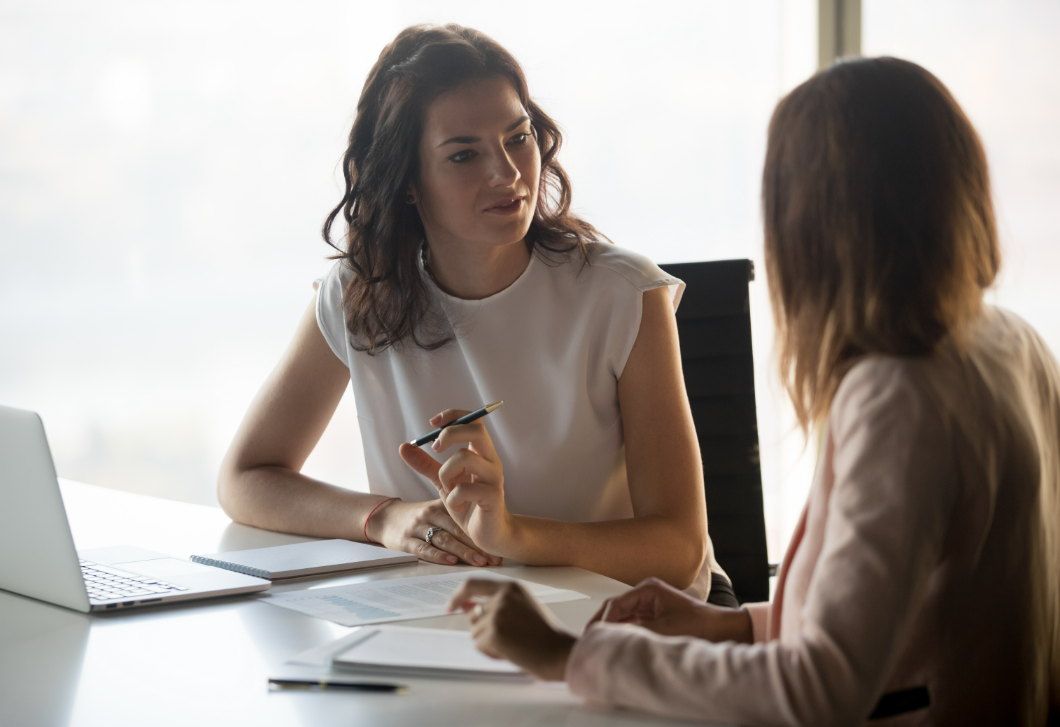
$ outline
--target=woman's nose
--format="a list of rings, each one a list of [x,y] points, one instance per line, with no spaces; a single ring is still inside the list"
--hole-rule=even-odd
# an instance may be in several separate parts
[[[502,150],[494,155],[491,171],[490,182],[491,186],[510,186],[516,182],[520,177],[520,173],[512,158],[508,155],[507,150]]]

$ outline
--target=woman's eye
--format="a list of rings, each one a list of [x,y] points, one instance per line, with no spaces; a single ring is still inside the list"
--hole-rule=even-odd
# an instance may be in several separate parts
[[[463,163],[469,161],[474,154],[474,150],[468,149],[456,153],[450,156],[449,160],[455,163]]]
[[[523,132],[513,136],[509,143],[515,145],[520,145],[525,144],[529,140],[531,135],[529,133]]]

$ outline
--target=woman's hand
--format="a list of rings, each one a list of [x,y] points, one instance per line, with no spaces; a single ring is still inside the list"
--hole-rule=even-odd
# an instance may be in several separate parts
[[[368,520],[367,534],[370,539],[391,549],[411,553],[425,561],[446,565],[454,565],[460,560],[472,566],[501,565],[502,559],[482,551],[452,518],[440,500],[410,503],[394,500],[382,505]],[[430,545],[424,540],[430,527],[442,528],[433,534]]]
[[[540,602],[519,583],[489,579],[469,579],[453,594],[448,606],[449,611],[461,610],[469,613],[472,625],[471,632],[477,648],[488,656],[507,659],[538,679],[552,681],[565,680],[566,664],[577,637],[564,628]]]
[[[649,578],[627,593],[607,600],[589,622],[628,623],[638,625],[660,634],[692,636],[717,642],[726,641],[753,643],[753,629],[749,615],[744,610],[717,607],[697,600],[656,578]]]
[[[480,548],[502,554],[514,536],[513,520],[504,503],[503,466],[481,419],[469,424],[445,428],[431,447],[437,452],[441,452],[456,444],[468,444],[441,464],[420,448],[403,443],[398,452],[407,465],[434,484],[446,508],[452,517]],[[430,424],[439,427],[470,412],[462,410],[447,410],[430,419]]]

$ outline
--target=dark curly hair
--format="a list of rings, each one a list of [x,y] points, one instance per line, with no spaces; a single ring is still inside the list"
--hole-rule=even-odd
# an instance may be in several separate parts
[[[538,200],[525,242],[530,252],[578,254],[588,262],[587,242],[605,239],[590,224],[570,213],[571,183],[556,158],[563,138],[555,122],[530,99],[524,73],[515,59],[502,46],[480,32],[454,24],[442,26],[419,25],[406,28],[383,51],[365,81],[342,164],[346,190],[340,202],[329,214],[322,228],[323,240],[340,252],[334,259],[343,259],[354,273],[342,296],[351,346],[374,355],[408,338],[422,349],[434,350],[450,341],[430,324],[430,295],[419,269],[418,254],[425,232],[416,207],[405,203],[406,191],[419,175],[419,146],[426,109],[439,95],[467,83],[499,76],[510,80],[528,114],[542,160]],[[340,213],[346,222],[345,250],[334,242],[330,231]]]

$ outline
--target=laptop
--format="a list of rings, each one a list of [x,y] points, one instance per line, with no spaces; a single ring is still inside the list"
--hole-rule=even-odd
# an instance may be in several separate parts
[[[271,587],[271,581],[180,559],[129,545],[76,552],[42,421],[35,412],[0,406],[0,589],[83,612],[106,611],[262,591]]]

